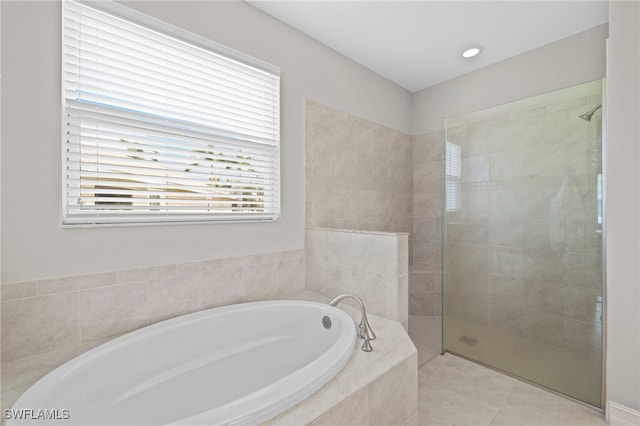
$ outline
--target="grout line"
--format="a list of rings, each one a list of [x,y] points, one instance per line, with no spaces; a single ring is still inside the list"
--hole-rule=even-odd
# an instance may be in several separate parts
[[[493,425],[496,419],[503,410],[508,401],[515,391],[520,384],[520,382],[516,382],[508,396],[505,398],[500,407],[491,421],[490,420],[489,426]],[[505,377],[509,377],[510,376],[504,375]],[[487,367],[482,367],[485,368]]]

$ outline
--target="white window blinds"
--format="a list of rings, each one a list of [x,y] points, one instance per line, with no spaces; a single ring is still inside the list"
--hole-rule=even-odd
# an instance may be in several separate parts
[[[279,69],[176,28],[108,2],[89,4],[65,1],[63,17],[63,223],[70,224],[211,221],[271,221],[279,218]],[[106,5],[107,11],[94,9],[94,5]]]
[[[461,167],[461,161],[462,151],[459,145],[447,141],[445,151],[446,151],[445,172],[445,186],[445,192],[446,212],[457,212],[460,208],[460,189]]]

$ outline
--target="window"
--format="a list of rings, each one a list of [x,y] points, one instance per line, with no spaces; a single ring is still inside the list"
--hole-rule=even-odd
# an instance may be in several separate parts
[[[448,141],[446,143],[446,151],[445,172],[446,178],[445,182],[446,200],[446,212],[457,212],[460,208],[460,189],[461,167],[461,147]]]
[[[242,54],[112,2],[63,2],[63,185],[62,216],[64,225],[212,221],[273,221],[279,219],[279,88],[280,80],[278,68]]]
[[[603,209],[604,200],[603,197],[603,175],[604,174],[600,173],[596,175],[596,200],[597,206],[596,204],[597,219],[598,229],[602,231],[603,217],[604,214]]]

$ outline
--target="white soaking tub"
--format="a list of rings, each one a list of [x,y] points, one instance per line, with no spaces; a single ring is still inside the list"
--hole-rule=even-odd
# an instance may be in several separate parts
[[[11,408],[6,425],[39,424],[82,425],[224,425],[257,424],[285,411],[315,392],[341,370],[354,352],[357,328],[351,317],[341,310],[322,303],[299,301],[265,301],[226,306],[193,313],[154,324],[122,336],[93,349],[62,365],[38,381],[23,394]]]

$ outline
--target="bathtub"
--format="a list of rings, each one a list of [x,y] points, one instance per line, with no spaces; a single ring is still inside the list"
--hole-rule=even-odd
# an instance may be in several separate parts
[[[30,387],[14,404],[9,413],[5,410],[6,425],[39,424],[82,425],[234,425],[257,424],[277,415],[306,398],[330,380],[349,360],[355,347],[356,327],[351,317],[341,310],[322,303],[300,301],[268,301],[237,304],[188,314],[142,328],[97,347],[60,366]]]

